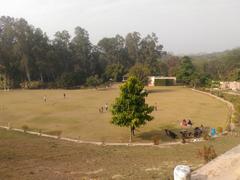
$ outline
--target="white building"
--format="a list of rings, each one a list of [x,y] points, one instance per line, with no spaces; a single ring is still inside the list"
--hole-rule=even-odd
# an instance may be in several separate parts
[[[156,86],[161,84],[159,83],[158,85],[157,81],[163,81],[163,84],[161,85],[167,85],[165,86],[172,85],[176,85],[176,77],[171,77],[155,76],[149,76],[149,81],[148,86]]]
[[[227,90],[240,91],[240,82],[234,81],[232,82],[220,82],[220,89],[225,90]]]

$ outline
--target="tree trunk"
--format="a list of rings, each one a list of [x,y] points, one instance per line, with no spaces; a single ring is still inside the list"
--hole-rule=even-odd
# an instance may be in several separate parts
[[[43,82],[43,76],[41,72],[40,75],[40,81]]]
[[[4,91],[6,91],[7,87],[7,76],[5,72],[4,81]]]
[[[26,67],[26,75],[29,82],[31,81],[31,77],[28,67]]]
[[[130,127],[130,136],[129,143],[132,143],[132,138],[133,132],[132,131],[132,127]]]
[[[28,61],[28,57],[24,54],[23,53],[22,59],[23,67],[24,67],[27,79],[29,82],[31,81],[31,77],[29,69]]]

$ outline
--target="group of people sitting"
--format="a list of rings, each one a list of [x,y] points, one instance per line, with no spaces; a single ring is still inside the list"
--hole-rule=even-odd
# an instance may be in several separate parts
[[[201,127],[195,127],[193,130],[193,132],[185,130],[180,131],[181,137],[183,139],[192,138],[192,137],[196,138],[200,138],[202,135],[203,131],[203,127],[201,124]],[[166,129],[165,130],[166,135],[173,139],[175,139],[179,136],[177,134],[170,130]]]
[[[181,138],[183,139],[195,137],[193,138],[200,138],[202,136],[204,128],[202,124],[200,127],[195,127],[193,130],[193,131],[188,130],[184,129],[180,131]],[[192,127],[193,125],[192,121],[189,119],[183,119],[180,124],[181,127],[183,128]],[[173,139],[175,139],[179,136],[177,134],[170,130],[166,129],[165,130],[166,135]]]
[[[184,128],[187,127],[192,127],[192,125],[193,125],[191,120],[189,119],[185,120],[187,119],[183,119],[180,124],[182,128],[183,126]]]

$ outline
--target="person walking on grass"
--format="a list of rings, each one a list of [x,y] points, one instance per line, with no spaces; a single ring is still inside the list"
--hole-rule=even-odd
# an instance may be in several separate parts
[[[154,110],[157,111],[158,107],[157,108],[157,103],[155,103]]]
[[[45,94],[43,98],[43,99],[45,103],[47,102],[47,98]]]
[[[108,104],[106,102],[105,106],[105,110],[107,113],[108,109]]]

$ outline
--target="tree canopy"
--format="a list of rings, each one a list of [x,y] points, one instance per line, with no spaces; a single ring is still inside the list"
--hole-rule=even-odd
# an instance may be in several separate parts
[[[142,38],[139,32],[128,33],[126,37],[119,35],[112,37],[104,37],[95,45],[90,42],[89,33],[84,29],[80,27],[76,27],[72,38],[68,31],[64,30],[56,32],[52,40],[40,28],[36,28],[28,23],[24,18],[19,19],[6,16],[0,17],[0,65],[5,69],[0,71],[8,81],[12,87],[19,87],[21,83],[28,81],[41,81],[47,85],[49,84],[61,87],[69,87],[80,86],[86,84],[87,78],[98,76],[102,82],[111,80],[116,81],[121,81],[123,75],[127,73],[131,67],[138,63],[146,64],[150,67],[150,72],[156,72],[155,66],[159,64],[161,57],[165,54],[162,50],[163,46],[158,41],[157,36],[153,33]]]
[[[117,34],[113,37],[104,37],[95,45],[90,42],[88,31],[78,26],[77,26],[72,37],[67,30],[62,30],[55,33],[54,37],[51,40],[44,31],[29,24],[25,19],[2,16],[0,20],[0,89],[3,85],[13,88],[19,88],[21,84],[39,81],[37,84],[44,84],[43,87],[66,88],[72,88],[86,85],[87,78],[92,77],[98,77],[101,83],[105,83],[110,80],[120,82],[122,77],[128,73],[137,77],[141,80],[146,83],[146,78],[148,75],[159,76],[176,76],[183,84],[203,86],[210,80],[233,81],[240,81],[240,49],[236,49],[229,51],[204,55],[185,57],[174,56],[163,51],[163,46],[154,32],[143,37],[139,32],[130,32],[125,37]]]

